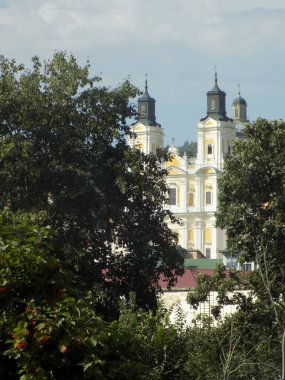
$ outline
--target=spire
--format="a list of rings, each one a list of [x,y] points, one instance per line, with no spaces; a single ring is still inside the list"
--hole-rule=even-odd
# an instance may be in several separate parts
[[[148,81],[147,74],[145,74],[145,90],[142,96],[138,100],[138,119],[142,124],[150,126],[161,126],[156,122],[155,109],[155,99],[150,96],[148,92]]]
[[[146,79],[145,80],[145,92],[147,92],[148,88],[147,76],[147,72],[145,75]]]
[[[238,96],[240,97],[241,96],[240,89],[240,84],[238,84]]]
[[[148,80],[147,78],[148,76],[146,72],[145,77],[145,88],[143,96],[140,99],[139,97],[139,101],[141,99],[149,100],[151,99],[155,100],[152,98],[151,98],[148,92]]]
[[[217,67],[215,64],[215,83],[217,86]]]

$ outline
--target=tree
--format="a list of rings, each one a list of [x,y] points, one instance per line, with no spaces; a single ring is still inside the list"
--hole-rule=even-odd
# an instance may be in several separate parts
[[[234,254],[240,254],[241,260],[254,261],[257,266],[257,275],[255,272],[248,277],[255,291],[263,300],[267,299],[272,308],[281,328],[285,317],[284,297],[285,271],[285,258],[284,254],[285,242],[284,227],[285,223],[285,198],[284,194],[285,174],[284,165],[285,153],[283,147],[283,140],[285,136],[285,125],[283,121],[276,121],[270,122],[259,118],[254,124],[246,126],[244,130],[244,138],[236,141],[233,148],[233,154],[226,159],[223,174],[219,183],[219,210],[217,214],[217,222],[218,226],[227,230],[228,242],[230,248]]]
[[[93,305],[96,300],[93,293],[82,291],[76,279],[74,271],[66,271],[63,264],[59,259],[53,244],[55,234],[49,226],[43,225],[44,215],[12,213],[6,210],[0,218],[0,377],[7,380],[18,379],[24,380],[73,379],[149,379],[178,378],[188,378],[185,368],[186,354],[182,347],[186,340],[186,335],[170,324],[165,309],[159,308],[156,314],[138,309],[133,294],[128,301],[124,300],[120,301],[120,315],[118,320],[106,322],[94,310]],[[181,350],[177,350],[178,342],[182,343]]]
[[[283,231],[284,225],[284,160],[283,139],[285,134],[284,122],[280,121],[269,122],[259,118],[254,124],[246,126],[244,130],[244,138],[236,141],[233,148],[233,154],[227,157],[225,161],[224,171],[219,183],[219,211],[217,215],[217,223],[222,228],[226,228],[228,238],[233,249],[237,251],[243,251],[246,259],[256,260],[256,252],[266,245],[267,252],[284,263],[283,255],[279,257],[284,248],[284,235]]]
[[[217,215],[217,226],[227,231],[229,254],[236,255],[241,262],[250,261],[255,263],[255,270],[246,274],[233,271],[226,272],[221,266],[212,278],[201,276],[196,291],[188,297],[190,303],[195,306],[206,297],[212,289],[218,292],[218,307],[213,309],[215,317],[219,317],[219,308],[227,304],[236,304],[237,312],[220,325],[225,335],[231,339],[221,340],[224,378],[246,378],[261,378],[268,379],[278,375],[281,364],[281,340],[285,318],[284,285],[285,264],[284,249],[285,238],[284,233],[284,206],[285,198],[284,189],[285,179],[283,142],[285,137],[285,125],[283,121],[270,121],[259,119],[254,124],[244,127],[244,138],[235,140],[232,154],[225,159],[224,171],[219,182],[219,209]],[[248,293],[236,292],[237,289],[241,291],[246,289]]]
[[[100,332],[104,327],[104,322],[94,314],[85,295],[76,290],[73,274],[64,270],[52,246],[52,232],[49,226],[41,226],[41,218],[37,215],[15,214],[5,211],[0,217],[0,228],[1,234],[0,251],[0,346],[1,378],[10,379],[46,379],[55,377],[60,379],[70,375],[74,379],[83,377],[83,367],[78,365],[87,357],[91,357],[89,348],[97,328]]]
[[[186,153],[188,157],[196,157],[197,155],[197,142],[191,141],[190,144],[188,140],[186,140],[183,145],[179,147],[179,152],[181,156],[183,156],[185,152]]]
[[[206,275],[199,276],[196,289],[188,294],[188,302],[196,309],[200,302],[204,302],[212,291],[217,292],[217,305],[211,308],[212,318],[206,320],[199,328],[194,339],[202,340],[204,345],[212,348],[204,356],[203,361],[208,363],[201,366],[201,380],[204,377],[214,379],[246,379],[251,378],[270,379],[278,376],[280,372],[281,354],[281,337],[278,319],[274,318],[273,309],[265,289],[262,284],[258,270],[246,275],[235,270],[226,271],[225,266],[220,265],[212,276]],[[236,312],[221,319],[221,308],[226,305],[236,305]],[[198,349],[193,352],[193,355],[200,356],[202,352]],[[189,365],[191,365],[193,359],[190,354]],[[211,363],[216,363],[213,369]],[[207,369],[203,370],[206,365]]]
[[[173,283],[176,273],[182,272],[182,260],[177,252],[176,237],[167,227],[163,219],[170,213],[162,207],[167,189],[163,179],[166,172],[159,167],[159,159],[165,157],[164,152],[156,157],[145,155],[128,147],[126,139],[130,133],[127,121],[137,113],[128,100],[138,94],[138,90],[127,81],[113,90],[97,86],[100,78],[89,76],[89,65],[80,68],[74,57],[59,51],[50,61],[42,63],[37,56],[32,59],[33,67],[29,69],[1,57],[0,66],[0,208],[10,207],[11,211],[45,212],[46,221],[56,232],[55,245],[57,253],[67,269],[75,269],[82,288],[92,289],[95,293],[104,287],[104,298],[101,303],[105,308],[122,295],[127,297],[130,291],[136,291],[138,304],[146,308],[155,308],[159,276],[164,275]],[[124,254],[112,254],[117,243],[124,246]]]

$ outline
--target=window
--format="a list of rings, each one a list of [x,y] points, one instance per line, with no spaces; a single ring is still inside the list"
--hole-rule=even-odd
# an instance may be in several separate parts
[[[146,106],[147,105],[143,104],[141,106],[141,113],[140,111],[141,116],[145,116],[146,114]]]
[[[206,194],[206,203],[205,201],[206,205],[210,205],[212,201],[211,198],[211,191],[207,191]]]
[[[230,256],[232,257],[227,257],[226,260],[226,269],[237,269],[237,267],[238,263],[237,262],[237,258],[235,257]]]
[[[215,99],[212,98],[210,101],[210,108],[211,110],[215,110],[216,108],[216,103]]]
[[[251,263],[244,263],[243,265],[242,263],[241,269],[242,271],[247,272],[251,271]]]
[[[211,256],[211,248],[206,248],[206,258],[210,258]]]
[[[207,153],[208,155],[212,155],[213,153],[213,147],[210,143],[207,148]]]
[[[228,153],[230,156],[231,152],[231,147],[232,146],[228,145]]]
[[[168,200],[169,205],[176,205],[176,188],[170,188],[169,191],[169,202]]]

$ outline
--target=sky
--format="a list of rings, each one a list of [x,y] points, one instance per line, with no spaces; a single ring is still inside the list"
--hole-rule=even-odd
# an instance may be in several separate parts
[[[246,100],[248,105],[248,117],[252,121],[259,117],[270,119],[285,119],[285,40],[284,35],[285,1],[279,0],[128,0],[0,0],[0,54],[29,66],[33,55],[37,55],[42,59],[50,59],[55,51],[63,50],[74,55],[82,65],[90,59],[92,74],[102,75],[102,84],[113,87],[129,77],[131,82],[143,90],[146,72],[148,76],[149,94],[156,99],[156,115],[165,132],[165,144],[169,144],[174,137],[176,146],[188,141],[196,140],[196,127],[199,120],[206,115],[206,94],[214,85],[214,67],[217,66],[218,80],[219,87],[227,93],[227,114],[231,116],[231,104],[238,93],[238,84],[240,84],[241,94]]]

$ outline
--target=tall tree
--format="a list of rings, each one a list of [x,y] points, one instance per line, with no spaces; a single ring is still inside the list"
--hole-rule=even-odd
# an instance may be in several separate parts
[[[219,182],[219,210],[217,215],[219,227],[226,228],[231,247],[235,250],[244,252],[246,259],[255,260],[257,252],[266,247],[268,254],[284,263],[284,258],[282,254],[284,247],[284,207],[285,203],[284,190],[285,177],[284,164],[285,153],[283,147],[285,132],[285,125],[283,121],[276,121],[270,122],[259,118],[254,124],[246,126],[244,130],[244,138],[235,142],[232,155],[228,156],[225,162],[224,172]]]
[[[277,377],[281,367],[281,345],[285,316],[285,260],[284,251],[285,237],[284,233],[285,219],[285,194],[284,190],[285,180],[285,154],[284,150],[285,130],[285,123],[280,120],[272,122],[260,118],[256,122],[244,128],[244,138],[235,140],[232,154],[226,158],[223,173],[219,182],[219,209],[217,215],[217,225],[227,231],[229,254],[238,257],[240,261],[254,262],[256,268],[247,274],[230,271],[226,273],[225,268],[220,266],[213,277],[200,277],[196,291],[188,296],[188,301],[195,307],[213,290],[218,292],[218,306],[212,309],[216,318],[222,305],[233,304],[237,306],[237,312],[221,324],[225,336],[235,337],[233,341],[224,340],[222,349],[224,353],[223,369],[225,378],[230,378],[230,372],[237,378],[268,378]],[[230,351],[236,351],[230,356]]]
[[[125,141],[129,133],[128,120],[136,114],[134,107],[128,101],[139,93],[127,80],[113,90],[98,86],[99,78],[90,76],[88,64],[81,68],[74,57],[59,51],[50,61],[42,63],[37,56],[32,59],[34,66],[30,69],[1,57],[0,66],[0,208],[10,207],[12,211],[21,210],[36,212],[44,209],[47,221],[57,233],[56,247],[67,268],[75,268],[81,284],[95,290],[99,283],[112,294],[127,296],[130,291],[136,291],[139,305],[147,308],[155,306],[155,293],[159,288],[158,279],[161,274],[169,278],[172,283],[175,279],[175,274],[182,271],[182,261],[177,252],[176,239],[164,222],[164,218],[168,213],[162,206],[167,189],[163,179],[165,173],[159,166],[159,157],[148,156],[130,149]],[[123,253],[112,254],[117,243],[124,246]]]
[[[264,300],[266,296],[282,326],[285,315],[284,297],[285,271],[285,258],[284,254],[285,244],[284,228],[285,224],[285,195],[284,191],[285,179],[285,153],[284,149],[285,125],[283,121],[276,121],[270,122],[259,118],[254,124],[246,126],[244,130],[244,138],[235,142],[232,155],[227,158],[225,162],[224,172],[219,183],[219,210],[217,216],[217,222],[218,226],[227,230],[229,246],[233,253],[239,253],[241,260],[254,261],[257,266],[257,274],[253,273],[249,278],[256,293]]]

